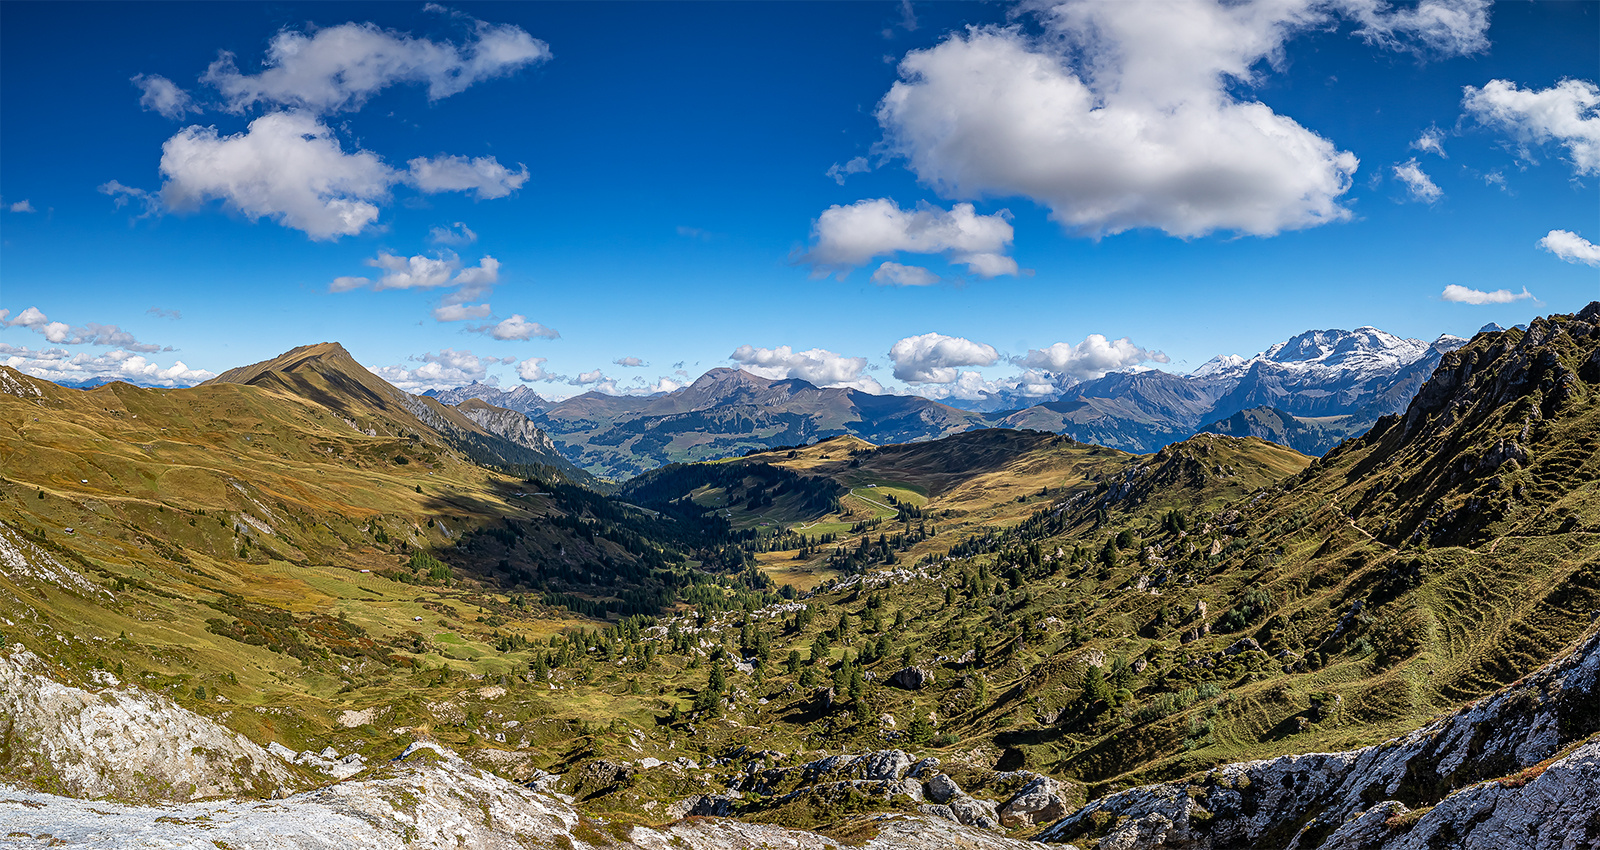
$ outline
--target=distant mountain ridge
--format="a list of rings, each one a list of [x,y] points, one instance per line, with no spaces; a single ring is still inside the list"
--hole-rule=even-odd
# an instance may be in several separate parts
[[[975,429],[995,427],[1042,430],[1134,453],[1152,452],[1203,431],[1276,440],[1306,453],[1322,454],[1344,439],[1364,432],[1379,417],[1402,410],[1444,356],[1468,341],[1446,334],[1431,342],[1397,336],[1372,327],[1306,331],[1248,358],[1223,354],[1186,375],[1153,370],[1115,372],[1068,387],[1055,397],[1030,398],[998,392],[976,400],[934,400],[912,395],[875,395],[847,388],[821,388],[800,379],[769,379],[731,368],[714,368],[681,390],[649,397],[615,396],[592,392],[527,412],[572,462],[599,475],[622,478],[673,462],[707,460],[846,434],[878,444],[924,440]],[[497,388],[475,385],[431,394],[442,401],[472,398],[515,409]]]
[[[527,386],[517,386],[507,391],[497,386],[476,381],[468,385],[451,389],[433,389],[420,394],[435,399],[444,404],[456,406],[470,399],[479,399],[489,404],[531,416],[548,408],[552,403]]]
[[[850,388],[821,388],[799,379],[772,380],[730,368],[716,368],[680,390],[652,397],[613,396],[591,392],[558,403],[533,419],[555,439],[569,459],[591,472],[620,479],[674,462],[718,459],[782,445],[793,445],[846,434],[875,443],[909,442],[986,427],[985,417],[915,396],[875,395]]]

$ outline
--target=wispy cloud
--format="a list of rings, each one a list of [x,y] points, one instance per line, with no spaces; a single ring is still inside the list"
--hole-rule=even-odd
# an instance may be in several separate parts
[[[1432,204],[1442,198],[1443,192],[1420,167],[1416,158],[1393,167],[1393,173],[1406,187],[1411,200]]]

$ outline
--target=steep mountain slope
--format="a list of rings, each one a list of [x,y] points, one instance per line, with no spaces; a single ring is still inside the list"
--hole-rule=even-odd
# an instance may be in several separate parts
[[[1216,388],[1207,383],[1159,371],[1115,373],[1070,388],[1062,398],[1004,416],[997,423],[1007,427],[1032,428],[1066,434],[1078,440],[1134,452],[1149,452],[1188,436],[1216,403]]]
[[[580,473],[554,449],[529,435],[525,442],[514,441],[485,428],[452,407],[431,398],[406,394],[364,368],[338,343],[321,343],[296,348],[275,358],[226,371],[201,386],[231,383],[255,386],[278,391],[319,404],[345,418],[357,429],[390,436],[430,429],[479,462],[546,467],[568,476]]]
[[[1358,751],[1299,755],[1219,767],[1187,782],[1138,788],[1106,796],[1078,810],[1038,836],[1045,841],[1071,840],[1096,848],[1136,846],[1142,850],[1209,850],[1226,847],[1381,848],[1442,847],[1489,850],[1511,847],[1538,850],[1600,845],[1600,738],[1600,632],[1592,632],[1570,652],[1507,689],[1418,730]]]
[[[415,670],[479,667],[508,636],[483,623],[483,605],[538,618],[517,633],[518,646],[584,620],[573,613],[657,611],[685,587],[721,588],[738,580],[718,577],[715,553],[700,555],[701,530],[664,523],[558,479],[487,470],[445,436],[412,415],[403,393],[325,357],[327,348],[230,374],[232,379],[189,389],[145,389],[118,383],[87,391],[70,390],[0,367],[0,620],[6,639],[87,681],[96,670],[161,693],[253,737],[275,729],[294,738],[309,712],[322,712],[351,683],[403,687]],[[43,776],[18,749],[0,748],[0,773]],[[448,407],[436,419],[459,429],[472,421]]]
[[[840,439],[749,458],[831,477],[885,508],[879,526],[787,523],[761,559],[777,575],[826,558],[844,573],[818,587],[807,616],[783,612],[775,628],[756,616],[713,621],[704,628],[741,631],[740,646],[792,661],[763,682],[738,685],[770,706],[734,699],[723,708],[737,722],[764,729],[762,743],[868,749],[879,742],[932,736],[941,758],[976,751],[955,781],[972,793],[1012,793],[1004,778],[1019,768],[1042,772],[1093,800],[1140,783],[1171,780],[1229,762],[1354,750],[1403,735],[1538,670],[1584,633],[1600,603],[1600,497],[1594,398],[1600,393],[1600,304],[1577,315],[1538,320],[1526,331],[1483,335],[1444,360],[1408,411],[1316,462],[1274,465],[1245,441],[1202,435],[1151,456],[1108,455],[1079,474],[1051,471],[1034,507],[965,527],[949,498],[961,489],[931,472],[966,458],[975,482],[987,466],[1018,480],[1012,460],[1069,455],[1079,450],[1044,435],[1010,435],[1011,460],[985,460],[985,431],[884,450]],[[1325,811],[1333,824],[1301,847],[1330,836],[1342,816],[1386,800],[1421,810],[1468,784],[1537,765],[1600,728],[1593,713],[1560,713],[1558,737],[1538,706],[1555,685],[1537,683],[1493,704],[1501,719],[1476,729],[1500,726],[1509,744],[1455,743],[1429,732],[1402,747],[1359,753],[1342,762],[1402,757],[1419,766],[1393,791],[1303,760],[1259,772],[1272,782],[1322,770],[1332,788],[1348,778],[1358,809],[1273,809],[1264,802],[1220,808],[1257,775],[1251,764],[1173,794],[1156,789],[1126,799],[1190,800],[1210,794],[1218,805],[1192,816],[1284,839]],[[1073,835],[1111,847],[1139,847],[1138,830],[1173,821],[1166,808],[1087,809]],[[1384,830],[1439,836],[1468,825],[1471,803],[1458,802],[1446,813],[1400,816]],[[1593,780],[1592,756],[1575,754],[1562,770],[1565,806]],[[793,811],[781,785],[733,808],[743,818]],[[1479,795],[1510,817],[1523,802]],[[1208,827],[1171,831],[1176,848]],[[690,495],[707,508],[720,503],[714,490]],[[1458,751],[1470,769],[1437,765]],[[1246,846],[1220,832],[1215,846]],[[694,620],[670,626],[688,635]],[[924,521],[940,531],[920,538]]]
[[[553,441],[524,414],[518,411],[493,405],[476,398],[470,398],[455,406],[461,414],[486,431],[499,436],[515,444],[547,456],[558,456],[558,450]]]
[[[1360,415],[1348,415],[1317,417],[1294,416],[1272,407],[1261,407],[1238,412],[1228,417],[1202,425],[1198,431],[1242,437],[1253,436],[1286,446],[1308,455],[1321,456],[1348,438],[1363,434],[1373,423]]]

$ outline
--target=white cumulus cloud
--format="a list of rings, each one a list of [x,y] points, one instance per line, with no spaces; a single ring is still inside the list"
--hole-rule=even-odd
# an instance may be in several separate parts
[[[1287,40],[1301,31],[1327,28],[1336,15],[1351,18],[1367,40],[1393,47],[1417,45],[1447,53],[1479,50],[1488,18],[1483,2],[1427,2],[1400,12],[1377,0],[1282,0],[1278,2],[1113,2],[1070,0],[1032,5],[1044,32],[1032,36],[1021,27],[972,27],[933,47],[908,53],[900,64],[900,77],[876,109],[888,152],[904,157],[919,178],[949,198],[1026,196],[1050,208],[1052,218],[1071,231],[1092,236],[1150,227],[1185,238],[1222,230],[1264,236],[1348,219],[1351,213],[1341,202],[1359,162],[1354,155],[1239,90],[1282,61]]]
[[[653,395],[672,392],[682,388],[688,384],[675,380],[666,376],[660,376],[655,383],[648,383],[639,389],[642,395]]]
[[[929,383],[946,384],[956,381],[960,374],[959,366],[992,366],[999,358],[999,352],[992,346],[967,339],[932,332],[901,339],[894,343],[889,351],[889,356],[894,365],[893,373],[895,378],[910,383]]]
[[[380,269],[384,273],[371,285],[374,290],[425,288],[435,288],[449,283],[458,264],[453,257],[430,257],[422,255],[404,257],[382,252],[377,257],[367,261],[368,265]]]
[[[645,367],[649,365],[646,361],[634,356],[625,356],[612,361],[617,365],[629,368],[634,368]]]
[[[942,279],[926,267],[901,264],[891,261],[884,261],[871,277],[872,282],[882,285],[905,286],[925,286],[937,283]]]
[[[1551,230],[1537,245],[1569,263],[1581,263],[1592,266],[1600,266],[1600,247],[1590,242],[1574,232],[1563,230]]]
[[[1410,199],[1425,203],[1432,203],[1443,197],[1443,192],[1420,167],[1416,159],[1412,157],[1409,161],[1393,166],[1393,174],[1406,186]]]
[[[374,202],[386,199],[397,175],[375,154],[365,151],[346,153],[329,128],[310,115],[302,112],[275,112],[253,120],[245,133],[223,136],[213,127],[189,126],[164,143],[160,167],[165,180],[159,195],[168,208],[192,207],[216,198],[253,220],[265,217],[302,231],[317,241],[358,233],[378,219],[379,209]]]
[[[859,201],[849,205],[834,205],[820,215],[813,226],[814,246],[799,258],[821,274],[836,272],[841,276],[877,257],[901,252],[948,255],[950,262],[967,265],[974,273],[984,277],[1018,273],[1015,260],[1005,255],[1014,239],[1008,212],[978,216],[972,204],[959,203],[948,211],[923,203],[913,210],[901,209],[893,200],[882,198]]]
[[[376,280],[363,276],[342,276],[334,279],[328,288],[334,293],[366,288],[377,291],[395,289],[427,289],[451,286],[457,289],[442,297],[431,313],[441,323],[485,318],[491,315],[491,305],[487,303],[467,303],[487,297],[497,282],[500,262],[491,256],[482,256],[478,265],[462,268],[459,256],[446,250],[434,256],[416,255],[408,257],[396,255],[385,251],[365,263],[383,272]]]
[[[443,322],[453,322],[474,319],[482,319],[488,317],[492,312],[491,305],[487,303],[473,304],[463,304],[441,303],[434,308],[431,314],[436,321]]]
[[[141,355],[120,349],[95,355],[84,353],[74,354],[59,348],[37,350],[0,343],[0,363],[39,378],[60,383],[76,383],[93,380],[109,381],[120,380],[146,385],[171,387],[190,386],[215,377],[215,372],[191,368],[181,361],[175,361],[171,366],[163,367]]]
[[[409,357],[408,361],[421,364],[411,368],[403,364],[368,368],[380,377],[406,392],[419,393],[432,389],[447,389],[483,380],[490,365],[515,363],[515,358],[484,357],[473,354],[470,350],[457,351],[446,347],[437,353],[429,352],[422,355]]]
[[[480,81],[500,76],[552,57],[548,45],[516,26],[472,21],[473,35],[463,44],[421,38],[382,29],[371,23],[350,23],[319,29],[311,34],[284,29],[270,41],[261,73],[242,74],[232,53],[223,52],[201,79],[222,93],[228,109],[239,113],[259,102],[322,112],[359,109],[369,97],[395,83],[425,83],[430,100],[451,96]]]
[[[566,380],[563,376],[547,371],[544,366],[548,358],[538,357],[524,359],[517,363],[516,370],[519,378],[524,382],[551,381]]]
[[[467,328],[472,332],[485,334],[495,339],[505,341],[515,340],[526,341],[536,337],[548,339],[559,338],[560,333],[537,322],[529,322],[523,314],[514,314],[510,317],[495,324],[478,326]]]
[[[771,380],[799,379],[820,387],[848,387],[880,394],[884,389],[875,379],[863,374],[867,366],[867,358],[845,356],[820,348],[798,351],[787,345],[770,348],[760,348],[745,344],[736,349],[729,357],[745,371]]]
[[[8,206],[9,212],[18,213],[31,213],[36,211],[29,199],[25,199],[13,203]]]
[[[1534,298],[1524,286],[1522,293],[1514,293],[1505,289],[1490,291],[1478,290],[1455,284],[1450,284],[1445,287],[1441,294],[1444,301],[1476,305],[1511,303],[1515,301]]]
[[[90,322],[77,327],[60,321],[52,321],[35,306],[29,306],[14,318],[9,318],[9,310],[0,311],[0,321],[7,327],[24,327],[41,334],[48,342],[59,345],[82,345],[113,346],[135,353],[152,353],[164,350],[160,345],[141,343],[130,333],[121,329],[118,325]]]
[[[463,268],[451,279],[451,284],[460,285],[476,292],[493,285],[498,282],[498,274],[500,266],[500,262],[491,256],[483,256],[477,266]]]
[[[1362,26],[1355,33],[1375,43],[1394,49],[1424,49],[1443,55],[1467,55],[1485,50],[1489,45],[1487,38],[1491,0],[1421,0],[1413,6],[1391,10],[1388,3],[1381,0],[1344,0],[1342,9]]]
[[[1090,334],[1077,344],[1059,342],[1042,349],[1032,349],[1017,361],[1019,365],[1055,376],[1058,383],[1068,383],[1096,379],[1110,372],[1127,370],[1148,362],[1167,363],[1171,360],[1164,352],[1144,348],[1135,344],[1127,337],[1111,341],[1102,334]]]
[[[904,58],[901,75],[877,111],[892,149],[906,158],[920,178],[951,197],[1028,196],[1050,207],[1053,219],[1088,236],[1153,226],[1179,236],[1195,236],[1221,229],[1263,235],[1345,219],[1349,214],[1336,200],[1348,189],[1357,159],[1259,102],[1235,102],[1223,89],[1229,69],[1242,73],[1260,54],[1256,21],[1238,21],[1224,11],[1195,15],[1203,6],[1151,10],[1147,4],[1092,3],[1058,6],[1047,20],[1093,53],[1094,70],[1086,77],[1070,68],[1066,57],[1012,29],[976,29]],[[1223,46],[1230,43],[1256,47],[1245,57]],[[1188,39],[1175,30],[1191,27]]]
[[[977,401],[999,392],[1014,388],[1009,381],[993,381],[984,379],[980,373],[975,371],[962,371],[956,379],[948,383],[914,384],[909,389],[910,393],[926,398],[937,400],[956,399],[970,401]]]
[[[1600,87],[1589,81],[1568,79],[1544,90],[1522,89],[1513,82],[1495,79],[1481,88],[1466,86],[1463,105],[1467,112],[1482,122],[1510,133],[1524,147],[1554,142],[1565,147],[1577,174],[1600,174]]]
[[[480,198],[504,197],[527,180],[528,171],[512,172],[491,158],[446,157],[411,160],[411,171],[396,171],[370,150],[346,151],[332,130],[315,116],[303,111],[273,112],[251,121],[245,132],[222,136],[215,127],[188,126],[164,142],[160,168],[165,181],[156,196],[111,180],[100,188],[120,205],[133,198],[153,211],[157,200],[168,209],[192,208],[216,199],[253,221],[264,217],[303,232],[315,240],[329,240],[359,233],[375,223],[395,184],[409,183],[426,192],[473,191]]]
[[[141,90],[140,105],[147,110],[154,111],[167,118],[176,120],[181,119],[190,112],[197,113],[203,111],[194,101],[190,94],[164,76],[139,74],[131,78],[131,82]]]

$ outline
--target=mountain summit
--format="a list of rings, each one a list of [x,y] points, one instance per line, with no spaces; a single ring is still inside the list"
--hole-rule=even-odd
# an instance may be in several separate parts
[[[480,414],[481,421],[433,398],[407,394],[364,367],[338,342],[325,342],[295,348],[274,358],[225,371],[205,384],[243,384],[285,393],[319,404],[345,418],[354,428],[376,435],[398,436],[432,432],[479,463],[502,466],[516,464],[552,467],[566,475],[583,477],[579,471],[558,452],[548,438],[519,412],[492,408],[510,416]]]

